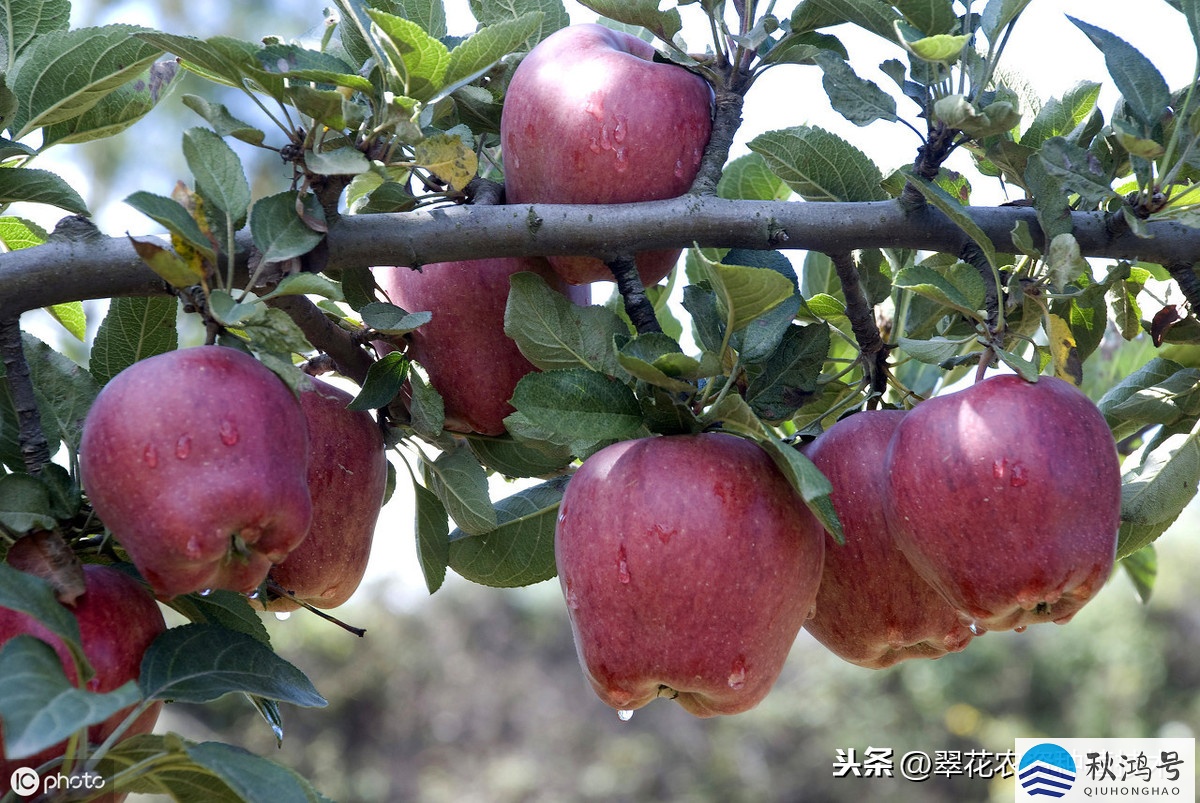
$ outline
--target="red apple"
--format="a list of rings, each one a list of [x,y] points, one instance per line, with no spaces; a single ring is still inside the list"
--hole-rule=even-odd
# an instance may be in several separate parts
[[[535,369],[504,331],[504,317],[511,275],[525,271],[537,273],[576,303],[586,305],[591,298],[588,288],[568,288],[553,272],[545,260],[538,258],[498,258],[424,265],[419,271],[406,267],[376,267],[374,271],[377,281],[393,303],[411,312],[433,311],[433,319],[410,334],[409,355],[425,369],[434,388],[443,396],[446,428],[453,431],[497,435],[505,433],[503,419],[515,410],[508,402],[519,379]]]
[[[702,78],[677,65],[654,61],[655,49],[642,39],[596,24],[580,24],[561,29],[536,45],[516,69],[505,95],[501,124],[507,203],[611,204],[664,199],[686,194],[695,178],[711,132],[711,90]],[[614,280],[611,273],[600,259],[556,256],[549,258],[557,273],[573,284]],[[644,252],[635,256],[643,283],[650,286],[663,278],[678,260],[679,250]]]
[[[925,401],[914,408],[897,427],[888,450],[887,516],[898,544],[918,572],[944,595],[966,620],[985,630],[1013,629],[1044,621],[1066,622],[1094,595],[1112,571],[1119,525],[1121,482],[1115,443],[1101,413],[1085,395],[1069,383],[1047,376],[1032,384],[1012,374],[986,379],[964,390]]]
[[[271,565],[282,561],[304,538],[310,525],[311,507],[306,476],[308,444],[304,414],[294,394],[276,375],[252,357],[229,347],[203,346],[169,352],[137,362],[113,378],[100,393],[86,418],[80,450],[80,469],[93,508],[156,592],[164,598],[213,587],[251,592],[263,581]]]
[[[376,523],[383,501],[387,477],[387,464],[382,433],[371,413],[346,409],[353,397],[349,393],[315,378],[299,395],[307,421],[309,442],[308,485],[312,503],[312,522],[307,537],[283,561],[272,568],[269,576],[296,598],[281,597],[266,604],[269,610],[286,611],[300,607],[296,599],[320,608],[334,608],[345,602],[359,586],[368,563]]]
[[[561,504],[555,538],[556,561],[581,664],[596,694],[608,705],[623,712],[637,709],[659,696],[673,697],[690,713],[702,717],[743,712],[760,702],[775,682],[793,642],[813,605],[820,577],[824,545],[822,528],[766,453],[756,444],[730,435],[709,433],[624,441],[605,448],[585,460],[568,485]]]
[[[839,545],[827,534],[823,572],[814,615],[804,626],[822,644],[847,661],[869,668],[884,668],[913,657],[935,658],[964,648],[973,636],[954,610],[931,585],[919,576],[897,546],[886,524],[883,500],[887,483],[886,458],[888,443],[906,412],[895,410],[867,410],[838,421],[802,450],[833,484],[832,502],[843,527],[845,544]]]
[[[127,574],[110,566],[84,565],[85,591],[72,608],[80,629],[82,650],[96,673],[85,685],[90,692],[106,693],[138,678],[143,654],[155,638],[166,629],[164,618],[157,604],[143,586]],[[0,607],[0,646],[18,635],[30,634],[50,643],[58,654],[69,681],[77,683],[77,675],[74,662],[62,642],[30,615]],[[3,743],[0,739],[0,796],[8,790],[13,772],[20,767],[34,768],[65,753],[66,742],[29,757],[10,760],[3,755]],[[124,709],[106,720],[88,728],[88,740],[93,744],[103,743],[132,710]],[[121,739],[151,732],[162,708],[162,702],[156,702],[140,715]]]

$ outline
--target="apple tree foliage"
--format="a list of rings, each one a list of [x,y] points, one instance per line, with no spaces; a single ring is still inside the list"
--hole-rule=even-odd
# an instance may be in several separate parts
[[[581,0],[610,24],[652,40],[664,56],[705,77],[714,88],[715,131],[692,194],[676,200],[607,208],[495,206],[503,166],[497,144],[504,89],[520,54],[570,21],[560,0],[471,1],[478,28],[467,37],[449,35],[442,0],[334,0],[315,41],[194,36],[123,25],[69,29],[70,0],[0,0],[0,204],[45,203],[71,214],[51,233],[18,216],[0,216],[0,550],[25,533],[52,530],[87,561],[122,559],[78,487],[77,452],[83,418],[101,386],[134,361],[178,347],[180,313],[200,319],[210,341],[245,348],[290,382],[302,371],[336,370],[362,386],[354,407],[377,411],[388,427],[397,475],[415,484],[415,546],[431,593],[451,570],[486,586],[521,586],[554,577],[553,535],[558,503],[573,465],[609,443],[642,436],[718,429],[758,441],[833,533],[839,531],[826,480],[793,445],[856,407],[909,404],[981,367],[1002,363],[1027,378],[1050,372],[1090,391],[1126,455],[1118,556],[1147,596],[1156,571],[1153,546],[1200,486],[1200,276],[1200,99],[1193,86],[1170,88],[1151,59],[1105,28],[1077,19],[1081,47],[1099,47],[1121,101],[1111,113],[1096,107],[1101,84],[1085,81],[1060,97],[1040,98],[1005,82],[1000,59],[1029,0],[803,0],[790,9],[753,1],[672,3]],[[539,371],[520,381],[503,438],[446,434],[439,394],[399,350],[379,357],[371,343],[399,343],[435,311],[401,309],[377,295],[369,266],[503,255],[598,252],[616,224],[628,249],[691,247],[670,283],[595,306],[575,307],[530,273],[513,278],[505,329]],[[0,716],[9,757],[34,754],[135,700],[198,703],[243,694],[282,739],[281,703],[318,707],[325,702],[300,670],[272,651],[269,633],[245,597],[220,591],[167,602],[191,623],[169,629],[148,651],[139,683],[102,696],[73,689],[28,638],[0,649]],[[212,93],[177,97],[196,117],[179,141],[191,175],[130,194],[126,204],[169,232],[165,238],[104,235],[88,222],[88,205],[63,177],[35,166],[44,150],[118,135],[168,97],[184,72],[247,95],[258,112],[242,120]],[[228,745],[154,734],[75,753],[71,761],[111,776],[122,790],[163,792],[181,800],[324,799],[293,771]],[[801,124],[755,135],[748,155],[728,160],[744,97],[765,69],[818,70],[832,106],[852,125],[913,132],[914,163],[888,175],[836,131]],[[32,613],[65,641],[86,671],[77,630],[45,583],[0,564],[0,605]],[[84,299],[112,299],[89,343],[86,369],[20,329],[21,313],[44,307],[79,341],[89,340]],[[1001,208],[971,207],[971,183],[944,163],[961,151],[1020,200]],[[885,88],[858,75],[873,54],[850,52],[839,38],[843,23],[870,32],[887,50]],[[280,155],[274,186],[252,186],[232,141]],[[713,17],[717,42],[680,42],[683,14]],[[504,499],[489,497],[490,474],[541,480]],[[1200,0],[1168,0],[1191,31],[1200,54]],[[639,303],[655,313],[632,326]]]

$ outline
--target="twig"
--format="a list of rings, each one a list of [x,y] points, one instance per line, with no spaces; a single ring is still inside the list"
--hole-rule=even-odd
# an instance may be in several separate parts
[[[885,392],[887,385],[887,363],[888,349],[883,339],[875,319],[873,309],[863,287],[852,255],[847,252],[828,254],[833,263],[846,300],[846,312],[851,324],[851,328],[860,351],[860,356],[873,398]]]
[[[0,352],[6,369],[8,384],[18,419],[18,434],[21,456],[29,474],[38,475],[51,460],[51,454],[48,442],[42,429],[35,391],[23,349],[22,334],[18,317],[0,321]]]
[[[618,290],[623,298],[625,311],[639,334],[662,331],[653,306],[648,297],[637,269],[636,261],[632,255],[623,255],[611,259],[605,263],[615,277]]]
[[[1200,278],[1197,274],[1192,263],[1169,263],[1164,266],[1170,274],[1187,300],[1194,314],[1200,313]]]
[[[313,346],[331,357],[339,373],[351,379],[361,386],[373,361],[371,357],[355,340],[352,334],[339,326],[308,298],[301,296],[283,296],[267,300],[268,304],[285,312],[299,327]]]
[[[742,122],[742,113],[744,102],[744,90],[721,89],[716,92],[714,104],[714,115],[712,131],[701,162],[700,168],[690,190],[691,195],[715,195],[722,172],[731,150],[734,138]]]

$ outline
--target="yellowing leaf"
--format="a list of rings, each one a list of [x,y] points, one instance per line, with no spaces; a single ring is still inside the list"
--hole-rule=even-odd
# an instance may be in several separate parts
[[[203,272],[198,270],[175,253],[152,240],[140,239],[130,236],[130,240],[139,257],[158,275],[174,287],[183,288],[198,284],[203,277]]]
[[[457,191],[463,190],[471,179],[475,177],[478,166],[477,156],[459,137],[446,134],[438,134],[422,141],[414,147],[414,161],[416,165],[428,169]]]
[[[1056,315],[1051,314],[1046,317],[1046,326],[1055,377],[1069,381],[1078,386],[1083,382],[1082,364],[1078,352],[1076,342],[1069,325],[1064,319]]]

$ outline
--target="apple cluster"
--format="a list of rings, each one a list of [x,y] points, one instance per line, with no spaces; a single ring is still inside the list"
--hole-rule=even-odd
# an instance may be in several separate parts
[[[655,61],[655,48],[636,37],[596,24],[578,24],[559,30],[535,46],[516,69],[506,91],[500,130],[507,204],[537,203],[600,204],[657,200],[683,195],[695,180],[711,131],[711,90],[703,79],[676,65]],[[409,335],[408,355],[423,367],[444,401],[446,430],[499,436],[505,432],[503,419],[514,411],[509,401],[519,379],[535,369],[503,330],[510,275],[532,271],[576,304],[590,304],[589,284],[615,278],[604,262],[593,257],[552,256],[485,259],[429,264],[418,270],[402,267],[375,267],[376,281],[393,303],[409,311],[432,310],[432,320]],[[677,263],[680,250],[641,252],[634,256],[643,285],[661,281]]]
[[[985,630],[1023,629],[1034,622],[1066,622],[1093,596],[1112,571],[1119,525],[1120,475],[1115,445],[1101,413],[1083,393],[1065,381],[1045,376],[1035,383],[1004,374],[903,410],[862,411],[839,421],[802,449],[833,485],[832,503],[844,530],[844,544],[825,532],[764,450],[750,442],[720,433],[656,437],[618,443],[591,455],[572,478],[562,501],[555,540],[557,566],[581,664],[598,697],[616,709],[629,712],[660,696],[671,697],[698,717],[742,712],[756,705],[770,690],[801,627],[846,661],[872,668],[959,651]]]
[[[382,433],[370,413],[349,411],[350,394],[314,378],[297,394],[258,360],[233,348],[198,345],[139,360],[113,378],[99,394],[84,423],[80,452],[80,473],[94,510],[156,593],[164,598],[213,588],[255,593],[269,575],[286,594],[259,599],[266,608],[288,610],[303,602],[318,607],[336,607],[353,593],[364,573],[388,475]]]

